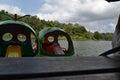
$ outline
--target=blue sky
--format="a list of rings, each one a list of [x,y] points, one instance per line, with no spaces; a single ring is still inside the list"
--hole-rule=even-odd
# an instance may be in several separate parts
[[[26,14],[31,14],[38,13],[40,8],[44,2],[44,0],[0,0],[0,4],[6,4],[11,6],[15,6],[19,7],[22,11],[23,12]]]
[[[90,31],[109,32],[114,32],[115,27],[117,22],[117,19],[120,14],[120,1],[116,2],[109,3],[104,0],[0,0],[0,10],[4,10],[14,14],[16,13],[20,15],[30,14],[31,15],[37,15],[40,19],[51,20],[56,20],[62,23],[77,23],[86,27],[86,29]]]

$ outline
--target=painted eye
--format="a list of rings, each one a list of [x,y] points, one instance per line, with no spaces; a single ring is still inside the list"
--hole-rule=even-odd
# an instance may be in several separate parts
[[[3,40],[6,41],[10,41],[13,37],[14,36],[10,33],[4,33],[2,37]]]
[[[68,50],[68,46],[69,44],[66,37],[67,36],[61,35],[59,36],[58,37],[58,42],[61,47],[64,51]],[[64,45],[65,44],[67,45]]]
[[[53,42],[54,41],[54,37],[53,36],[49,36],[48,39],[49,42]]]
[[[26,36],[23,34],[18,34],[17,36],[18,40],[22,42],[26,41]]]

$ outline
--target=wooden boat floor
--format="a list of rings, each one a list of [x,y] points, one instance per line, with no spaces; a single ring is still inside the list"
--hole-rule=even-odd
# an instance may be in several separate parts
[[[0,80],[3,79],[22,79],[26,79],[30,80],[30,79],[34,80],[38,79],[49,80],[120,80],[120,76],[119,71],[120,73],[120,60],[116,59],[113,59],[105,57],[97,56],[91,56],[82,57],[74,56],[72,57],[37,57],[32,57],[14,58],[0,58]]]

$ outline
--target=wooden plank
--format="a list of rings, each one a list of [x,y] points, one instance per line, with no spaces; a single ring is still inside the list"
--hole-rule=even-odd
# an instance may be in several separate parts
[[[18,80],[120,80],[120,74],[116,73],[110,73],[106,74],[101,74],[87,75],[81,75],[77,76],[79,75],[75,76],[69,76],[57,77],[53,77],[39,78],[35,78],[21,79],[17,79]],[[12,80],[14,80],[13,78]],[[8,80],[9,80],[9,79],[8,78]],[[16,79],[15,79],[15,80],[16,80]]]
[[[2,78],[6,79],[6,78],[10,79],[14,79],[21,78],[19,79],[28,78],[37,78],[54,77],[71,76],[84,75],[93,74],[110,73],[116,72],[120,72],[120,61],[108,58],[102,57],[98,56],[100,57],[48,57],[30,58],[0,58],[0,77],[2,80]]]
[[[52,77],[46,78],[38,78],[34,79],[36,78],[32,79],[28,79],[31,80],[120,80],[120,74],[116,73],[110,73],[106,74],[96,74],[92,75],[94,74],[90,75],[86,75],[72,76],[68,76],[58,77],[54,77],[50,78]]]

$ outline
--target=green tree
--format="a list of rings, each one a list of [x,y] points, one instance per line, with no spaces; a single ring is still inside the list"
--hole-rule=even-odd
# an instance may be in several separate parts
[[[94,37],[96,40],[100,40],[102,38],[101,34],[97,31],[95,32],[94,33]]]

